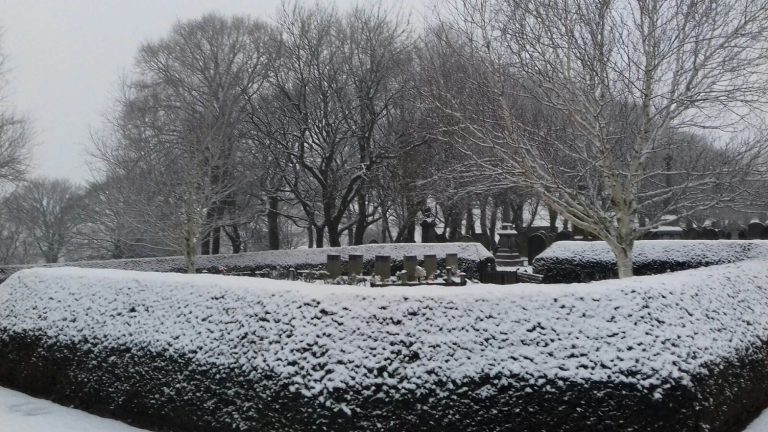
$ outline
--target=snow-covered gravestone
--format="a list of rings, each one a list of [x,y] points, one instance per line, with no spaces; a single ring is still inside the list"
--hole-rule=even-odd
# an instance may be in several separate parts
[[[375,255],[374,269],[375,273],[382,281],[388,280],[391,276],[391,265],[390,256],[384,255]]]
[[[327,254],[327,265],[326,269],[331,279],[335,279],[341,276],[341,259],[340,255],[336,254]]]
[[[458,268],[458,254],[456,253],[449,253],[447,254],[446,255],[446,261],[445,263],[446,267],[450,267],[455,270],[459,269]]]
[[[413,281],[416,279],[417,255],[406,255],[404,258],[404,268],[407,274],[407,281]]]
[[[437,256],[434,254],[428,254],[424,256],[424,268],[426,273],[426,277],[428,278],[432,277],[436,274],[437,270]]]
[[[348,272],[349,276],[355,275],[359,276],[363,274],[363,260],[364,256],[360,254],[350,254],[348,257]]]

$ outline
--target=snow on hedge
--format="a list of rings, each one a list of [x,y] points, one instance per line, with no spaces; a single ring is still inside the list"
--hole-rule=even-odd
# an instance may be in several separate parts
[[[633,265],[635,275],[654,275],[746,260],[756,258],[768,257],[768,242],[760,240],[749,241],[711,240],[646,240],[635,242],[633,253],[634,260]],[[605,242],[561,241],[553,244],[535,259],[532,264],[534,272],[542,275],[544,283],[565,283],[582,282],[615,278],[617,274],[614,254]]]
[[[401,259],[406,255],[415,255],[422,257],[426,254],[436,254],[440,259],[449,253],[457,253],[460,258],[476,262],[493,258],[492,254],[480,243],[459,242],[455,243],[404,243],[372,244],[356,246],[346,246],[331,248],[295,249],[220,255],[204,255],[197,258],[197,269],[205,269],[213,267],[288,267],[306,265],[325,265],[328,254],[339,254],[345,261],[349,254],[362,254],[366,260],[373,259],[377,255],[388,255],[393,259]],[[183,270],[185,266],[183,256],[92,261],[25,266],[7,266],[2,269],[10,274],[25,268],[38,267],[61,267],[66,266],[144,271],[170,272]]]
[[[0,338],[9,333],[35,334],[56,342],[85,343],[89,348],[129,346],[188,356],[214,367],[236,366],[247,375],[273,374],[300,394],[349,413],[355,411],[354,401],[379,397],[398,399],[410,393],[440,397],[451,384],[486,375],[493,379],[483,394],[489,398],[505,387],[546,382],[571,382],[602,381],[628,383],[651,392],[659,399],[670,386],[689,383],[690,377],[703,367],[740,353],[768,338],[768,261],[755,260],[657,276],[598,282],[586,285],[517,285],[513,288],[485,285],[466,287],[401,287],[362,290],[358,287],[315,285],[294,282],[207,275],[198,276],[68,268],[23,270],[0,286]]]
[[[768,257],[768,241],[756,240],[647,240],[635,241],[633,256],[636,265],[653,260],[692,262],[732,263],[754,258]],[[566,259],[588,263],[604,262],[615,263],[615,256],[606,243],[602,241],[586,242],[582,241],[560,241],[554,243],[536,258],[541,260],[550,259]]]

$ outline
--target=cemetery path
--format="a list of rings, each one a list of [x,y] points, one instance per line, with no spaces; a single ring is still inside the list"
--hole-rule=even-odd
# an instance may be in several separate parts
[[[77,410],[61,406],[48,401],[31,397],[22,393],[0,387],[0,432],[150,432],[145,430],[132,427],[120,422],[99,417]],[[745,432],[768,432],[768,409],[744,431]]]

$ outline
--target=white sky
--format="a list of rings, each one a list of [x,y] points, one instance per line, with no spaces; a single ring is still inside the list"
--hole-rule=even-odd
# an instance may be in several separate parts
[[[86,162],[90,130],[100,127],[103,113],[110,107],[121,77],[132,67],[134,55],[143,42],[160,38],[167,34],[176,20],[196,17],[210,11],[218,11],[224,14],[248,14],[268,19],[277,11],[281,0],[0,0],[0,26],[3,30],[2,48],[9,57],[9,98],[18,111],[31,119],[35,128],[34,174],[83,181],[90,177]],[[384,4],[414,10],[414,3],[422,7],[428,0],[382,0]],[[339,0],[335,3],[342,9],[356,0]],[[413,20],[420,21],[419,11],[415,9]]]

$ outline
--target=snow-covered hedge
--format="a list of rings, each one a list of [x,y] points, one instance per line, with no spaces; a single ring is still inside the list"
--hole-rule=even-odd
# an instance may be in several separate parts
[[[293,268],[300,270],[324,270],[328,254],[339,254],[345,262],[349,254],[364,254],[364,267],[368,273],[372,272],[375,255],[389,255],[392,259],[392,267],[393,273],[402,269],[402,260],[405,255],[416,255],[421,259],[424,254],[436,254],[438,258],[438,266],[444,269],[446,253],[457,253],[459,257],[459,269],[467,274],[470,279],[478,279],[480,271],[494,265],[493,255],[479,243],[409,243],[407,244],[373,244],[332,248],[297,249],[257,252],[236,254],[199,256],[197,260],[198,272],[218,273],[225,269],[230,272],[250,272],[266,270],[276,270],[283,271]],[[77,267],[162,272],[186,272],[183,256],[169,257],[74,262],[33,266],[8,266],[0,268],[9,275],[24,268],[73,266]]]
[[[514,289],[499,286],[359,288],[259,279],[63,268],[24,270],[0,286],[0,384],[150,428],[181,431],[540,431],[735,431],[768,403],[768,319],[768,261],[744,262],[656,276],[598,282],[586,285],[516,285]]]
[[[768,241],[756,240],[749,241],[731,240],[645,240],[635,242],[633,255],[634,259],[634,274],[639,275],[650,275],[742,261],[747,259],[768,257]],[[532,264],[535,273],[542,274],[544,283],[565,283],[582,282],[615,278],[617,273],[615,257],[605,242],[562,241],[554,243],[535,259]]]

